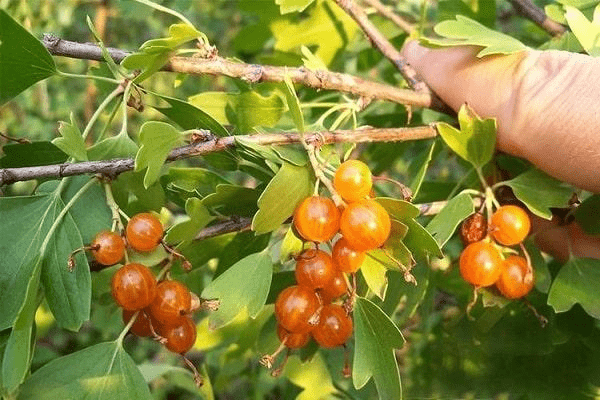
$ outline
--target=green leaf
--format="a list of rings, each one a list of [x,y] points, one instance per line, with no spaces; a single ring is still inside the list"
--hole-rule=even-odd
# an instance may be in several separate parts
[[[289,227],[281,243],[280,252],[280,262],[284,263],[289,260],[293,256],[298,255],[303,249],[303,241],[294,234],[292,227]]]
[[[52,143],[43,141],[41,142],[36,142],[20,144],[6,144],[1,148],[4,153],[4,157],[0,158],[0,168],[12,168],[49,165],[64,163],[69,158],[66,154]]]
[[[548,262],[544,258],[540,251],[534,243],[533,237],[531,237],[523,243],[529,255],[534,272],[535,278],[535,286],[537,290],[543,293],[548,293],[551,287],[552,279],[548,266]]]
[[[581,228],[587,233],[591,235],[600,235],[600,218],[597,217],[600,215],[600,195],[595,195],[588,198],[578,206],[574,214],[577,221]]]
[[[204,205],[224,215],[230,215],[245,216],[249,217],[254,215],[258,208],[257,204],[260,194],[259,190],[236,185],[224,184],[218,184],[215,192],[205,197],[202,201]]]
[[[426,227],[427,231],[435,238],[440,247],[443,247],[452,236],[454,232],[461,222],[474,212],[473,202],[470,196],[464,193],[458,195],[451,199],[441,211],[430,221]]]
[[[152,210],[159,212],[164,205],[166,197],[161,185],[157,182],[147,188],[143,184],[144,176],[144,172],[139,172],[129,171],[119,175],[117,179],[112,182],[112,189],[115,199],[121,208],[124,208],[127,213],[133,214],[139,212],[144,212]]]
[[[86,147],[81,133],[74,118],[74,114],[70,113],[71,124],[61,121],[58,130],[62,136],[53,140],[52,143],[71,157],[78,161],[88,161]]]
[[[138,152],[138,146],[128,135],[126,131],[122,131],[118,135],[104,139],[88,149],[88,157],[90,161],[101,160],[105,160],[115,158],[127,158],[132,157]]]
[[[355,339],[355,347],[352,377],[354,385],[357,389],[361,388],[373,377],[380,399],[402,399],[402,394],[399,372],[394,350],[403,347],[404,339],[400,331],[383,311],[370,301],[364,298],[358,297],[354,309]]]
[[[168,243],[190,242],[195,237],[199,230],[205,227],[213,218],[210,214],[205,206],[199,198],[190,198],[186,201],[185,208],[188,219],[178,223],[169,229],[164,239]]]
[[[430,147],[426,150],[421,152],[411,161],[409,173],[413,177],[411,181],[409,186],[413,194],[413,200],[418,194],[426,174],[428,168],[432,160],[433,154],[435,147],[436,142],[432,140]]]
[[[290,77],[286,74],[284,77],[285,89],[284,94],[285,92],[288,107],[292,115],[293,120],[297,128],[300,133],[305,133],[305,128],[304,119],[299,100]]]
[[[300,167],[284,162],[280,170],[269,183],[260,197],[258,201],[259,211],[255,214],[252,224],[252,229],[258,233],[263,233],[270,232],[276,229],[291,216],[299,203],[312,194],[314,180],[310,168],[306,167]]]
[[[82,400],[92,398],[98,400],[109,400],[126,398],[133,400],[145,400],[152,398],[149,389],[136,365],[118,342],[108,342],[94,345],[85,349],[54,360],[45,365],[35,372],[25,383],[20,390],[18,399],[37,400],[63,400],[67,398],[71,400]]]
[[[319,47],[314,54],[328,65],[332,62],[337,52],[352,40],[358,28],[355,22],[340,8],[326,1],[318,0],[317,4],[309,9],[306,18],[297,20],[293,19],[277,19],[270,23],[270,27],[275,39],[275,50],[286,52],[298,49],[302,46]]]
[[[146,42],[140,47],[140,52],[131,55],[125,58],[120,65],[131,70],[140,69],[143,71],[133,80],[138,83],[146,79],[159,70],[168,60],[172,51],[185,43],[198,38],[203,38],[206,36],[187,23],[172,24],[169,28],[169,36],[165,38],[153,39]]]
[[[260,312],[266,301],[272,277],[272,266],[271,259],[267,252],[262,252],[247,256],[239,261],[209,284],[202,292],[202,298],[216,298],[220,300],[220,305],[218,310],[210,314],[209,321],[209,328],[215,329],[223,326],[234,319],[245,308],[250,317],[254,318]]]
[[[458,118],[460,126],[459,130],[446,123],[438,123],[437,128],[439,133],[448,146],[462,158],[469,162],[476,168],[481,168],[491,160],[494,152],[496,140],[496,119],[482,119],[465,103],[459,111]]]
[[[255,127],[259,126],[266,127],[274,127],[280,119],[285,109],[284,103],[281,97],[276,93],[272,93],[268,96],[264,96],[254,91],[247,91],[240,93],[214,92],[206,92],[195,95],[189,98],[189,102],[193,105],[204,111],[221,124],[230,125],[237,125],[239,133],[248,133]]]
[[[548,304],[553,307],[557,313],[568,311],[575,303],[579,303],[588,314],[597,319],[600,319],[600,304],[597,299],[598,294],[600,291],[600,260],[596,259],[580,258],[571,258],[561,269],[553,282],[548,295]]]
[[[53,58],[41,43],[2,9],[0,9],[0,106],[20,93],[35,83],[56,74],[56,68]]]
[[[10,393],[14,391],[24,380],[30,368],[32,353],[32,331],[36,311],[41,300],[41,293],[39,289],[40,268],[36,268],[34,274],[27,287],[26,299],[24,305],[17,318],[11,332],[5,348],[3,360],[10,361],[2,363],[2,386]]]
[[[140,130],[139,139],[141,146],[136,156],[135,163],[135,171],[141,171],[147,167],[146,174],[144,180],[144,186],[147,188],[159,179],[161,168],[165,161],[170,151],[179,144],[183,143],[183,136],[179,131],[169,124],[163,122],[151,121],[143,124]]]
[[[372,256],[367,255],[364,260],[360,268],[362,275],[371,291],[381,299],[385,299],[388,285],[388,281],[386,275],[387,269],[385,265]]]
[[[411,203],[406,201],[390,198],[382,197],[384,198],[376,198],[376,201],[383,206],[390,215],[392,217],[396,219],[401,220],[409,218],[416,218],[419,214],[419,209]]]
[[[308,362],[303,363],[298,355],[290,358],[284,370],[283,375],[291,381],[295,385],[303,389],[294,400],[309,400],[329,398],[334,394],[338,392],[333,383],[332,378],[326,363],[320,353],[316,353],[314,357]]]
[[[309,5],[316,0],[275,0],[276,4],[280,6],[280,10],[281,14],[296,12],[301,12],[305,10]]]
[[[388,286],[387,295],[382,305],[382,310],[387,313],[394,316],[394,320],[398,326],[401,326],[409,320],[415,313],[420,304],[422,303],[428,291],[430,281],[431,269],[428,262],[419,259],[415,266],[410,270],[417,282],[416,286],[412,283],[405,281],[403,271],[394,271],[392,270],[388,272]],[[399,303],[403,306],[398,310]]]
[[[565,4],[565,12],[564,16],[566,19],[571,30],[579,42],[588,54],[593,57],[597,57],[600,56],[600,6],[596,7],[593,20],[589,21],[581,11],[574,7]]]
[[[6,197],[0,198],[0,218],[3,222],[0,226],[0,253],[4,256],[0,258],[0,300],[1,307],[0,312],[0,330],[11,327],[17,318],[20,310],[25,301],[28,284],[34,275],[40,264],[39,249],[53,220],[49,214],[51,208],[55,207],[55,198],[51,196],[44,196],[16,197]],[[15,232],[28,232],[28,235],[15,235]]]
[[[553,178],[541,171],[536,169],[532,169],[508,181],[502,183],[511,187],[516,197],[525,204],[532,213],[538,216],[549,220],[553,217],[550,208],[566,208],[575,190],[567,184]]]
[[[306,151],[300,148],[296,148],[289,146],[271,146],[271,148],[279,157],[281,159],[288,162],[298,166],[306,166],[309,160]]]
[[[479,57],[495,54],[509,54],[528,49],[525,45],[518,40],[512,37],[497,31],[492,30],[477,22],[467,17],[460,15],[456,15],[456,20],[447,20],[439,23],[434,27],[433,31],[444,38],[422,38],[424,44],[436,47],[459,46],[472,45],[484,48],[476,55]]]
[[[196,106],[184,101],[157,93],[151,92],[153,94],[159,97],[169,103],[171,107],[153,107],[176,123],[185,130],[198,129],[207,129],[217,136],[222,137],[226,136],[230,133],[216,120]]]

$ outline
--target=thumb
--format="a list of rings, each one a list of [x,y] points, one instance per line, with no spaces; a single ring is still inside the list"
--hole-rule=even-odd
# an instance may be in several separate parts
[[[465,101],[481,116],[497,118],[498,124],[497,146],[501,150],[513,155],[525,158],[554,177],[591,191],[600,192],[600,180],[596,178],[600,172],[600,114],[596,112],[600,99],[600,60],[581,54],[557,51],[538,51],[530,50],[508,55],[498,55],[476,58],[477,47],[467,46],[439,49],[428,49],[411,40],[402,50],[404,57],[421,75],[429,86],[449,105],[457,111]]]

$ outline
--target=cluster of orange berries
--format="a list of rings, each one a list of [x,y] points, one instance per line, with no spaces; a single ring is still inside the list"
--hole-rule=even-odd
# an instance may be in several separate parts
[[[474,214],[462,223],[461,236],[467,246],[461,254],[459,264],[462,277],[468,282],[477,287],[486,287],[494,285],[503,296],[509,299],[515,299],[523,297],[529,293],[534,285],[534,278],[532,266],[527,258],[516,255],[511,255],[506,258],[503,257],[503,246],[513,246],[522,243],[530,231],[530,220],[526,212],[520,207],[513,205],[506,205],[498,208],[491,217],[489,226],[484,216],[479,213]]]
[[[297,284],[283,290],[278,296],[275,303],[275,316],[278,323],[277,333],[282,345],[272,356],[263,357],[263,363],[270,365],[272,358],[284,347],[291,349],[301,348],[307,344],[311,336],[320,347],[331,348],[344,345],[353,333],[353,324],[349,314],[355,287],[349,288],[347,273],[354,274],[360,269],[367,251],[381,247],[390,236],[391,222],[388,212],[378,203],[369,197],[372,187],[372,177],[368,166],[361,161],[349,160],[340,165],[335,174],[333,184],[336,191],[346,203],[336,205],[333,199],[316,195],[305,199],[294,212],[293,225],[297,233],[306,241],[315,243],[317,248],[305,250],[296,257],[295,275]],[[334,244],[331,255],[318,248],[319,243],[330,242],[338,232],[342,235]],[[346,294],[351,299],[342,306],[333,302]]]
[[[168,350],[182,355],[192,347],[196,339],[196,325],[189,315],[200,307],[200,299],[183,284],[172,280],[157,281],[153,273],[147,266],[137,263],[127,263],[118,269],[114,274],[111,281],[111,293],[116,303],[123,309],[122,315],[125,325],[136,315],[129,332],[141,337],[153,337],[163,343]],[[150,213],[140,213],[130,219],[125,230],[125,238],[113,231],[100,231],[87,248],[98,263],[108,266],[121,262],[125,256],[126,245],[139,252],[153,252],[162,241],[164,229],[157,217]]]

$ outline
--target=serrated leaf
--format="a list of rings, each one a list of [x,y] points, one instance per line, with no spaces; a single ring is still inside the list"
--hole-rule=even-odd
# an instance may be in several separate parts
[[[179,144],[183,143],[183,136],[179,131],[169,124],[157,121],[151,121],[143,124],[140,130],[139,139],[141,146],[135,158],[135,171],[141,171],[147,168],[146,174],[144,178],[144,186],[147,188],[159,179],[161,168],[165,161],[170,151]]]
[[[82,400],[92,398],[99,400],[110,400],[124,398],[135,400],[146,400],[152,397],[148,387],[134,362],[117,341],[93,345],[85,349],[51,361],[32,374],[22,387],[19,393],[18,399],[37,400],[63,400],[67,397],[71,400]]]
[[[387,269],[385,265],[377,260],[377,259],[370,256],[366,256],[360,268],[362,275],[370,290],[381,299],[385,299],[388,285],[388,281],[386,275]]]
[[[291,357],[285,367],[283,374],[288,379],[297,386],[303,389],[294,400],[310,400],[327,398],[338,391],[333,384],[332,378],[326,363],[321,354],[317,353],[309,362],[302,362],[298,356]]]
[[[306,9],[309,5],[316,0],[275,0],[276,4],[280,6],[280,10],[281,14],[296,12],[301,12]]]
[[[218,310],[209,315],[209,328],[214,329],[222,327],[233,320],[245,308],[249,316],[253,318],[260,312],[266,301],[270,286],[273,272],[270,256],[265,252],[248,255],[236,263],[207,286],[202,293],[202,298],[216,298],[221,302]]]
[[[600,56],[600,18],[597,17],[599,8],[597,5],[593,21],[589,21],[581,11],[574,7],[565,4],[565,12],[564,16],[571,30],[579,42],[588,54],[593,57],[597,57]]]
[[[446,123],[441,123],[437,124],[437,128],[442,138],[449,147],[462,158],[469,162],[476,168],[481,168],[491,160],[494,152],[496,140],[496,119],[482,119],[465,103],[459,111],[458,118],[460,126],[459,130]]]
[[[263,233],[270,232],[276,229],[288,218],[292,215],[298,204],[306,198],[310,196],[313,190],[313,177],[311,171],[308,166],[300,167],[284,162],[280,170],[269,183],[261,195],[258,201],[259,211],[255,214],[252,224],[252,229],[258,233]]]
[[[470,196],[464,193],[458,195],[451,199],[441,211],[430,221],[426,227],[427,231],[433,236],[440,247],[443,247],[452,236],[454,232],[461,222],[474,212],[473,202]]]
[[[1,148],[4,153],[4,157],[0,158],[0,168],[13,168],[35,166],[50,165],[63,163],[68,159],[68,155],[50,142],[43,141],[37,142],[18,144],[6,144]]]
[[[32,85],[55,74],[56,68],[53,58],[39,40],[38,40],[6,13],[5,9],[0,9],[0,105],[2,105]]]
[[[285,263],[287,261],[293,256],[300,254],[303,249],[303,241],[294,234],[292,227],[289,227],[281,243],[280,249],[280,253],[279,257],[281,263]]]
[[[572,308],[575,303],[579,303],[588,314],[597,319],[600,319],[600,304],[597,300],[598,293],[600,292],[600,260],[596,259],[580,258],[571,258],[561,269],[553,282],[548,295],[548,303],[558,313],[567,311]]]
[[[532,169],[522,174],[521,174],[509,181],[503,182],[507,186],[511,187],[516,197],[525,204],[532,213],[538,216],[549,220],[553,217],[550,208],[554,207],[559,208],[566,208],[575,190],[567,184],[553,178],[541,171],[536,169]]]
[[[525,45],[518,40],[512,37],[502,33],[488,28],[476,21],[461,15],[456,15],[456,20],[448,20],[440,22],[434,27],[434,31],[443,38],[440,39],[436,38],[425,38],[421,40],[427,45],[444,47],[449,46],[459,46],[472,45],[484,48],[476,55],[479,57],[495,54],[509,54],[528,49]]]
[[[355,22],[340,8],[322,0],[318,0],[317,4],[309,9],[307,17],[297,21],[290,19],[276,19],[269,24],[275,38],[275,49],[284,52],[288,52],[303,46],[317,46],[316,56],[328,65],[332,62],[334,57],[339,50],[352,39],[358,28]]]
[[[206,226],[213,218],[201,200],[197,198],[190,198],[186,201],[185,208],[188,219],[177,224],[171,227],[167,233],[164,240],[168,243],[173,243],[186,242],[181,246],[183,246],[194,238],[200,229]]]
[[[355,348],[352,377],[354,385],[357,389],[362,388],[372,376],[380,399],[402,399],[402,393],[399,372],[394,350],[403,347],[404,341],[401,332],[381,309],[369,300],[359,297],[356,302],[354,310],[355,342]]]
[[[216,120],[208,114],[199,108],[187,102],[175,98],[152,92],[155,95],[169,103],[171,107],[153,107],[176,123],[185,130],[198,129],[207,129],[217,136],[223,137],[229,134],[227,130]]]
[[[88,160],[86,147],[81,133],[74,118],[74,114],[72,112],[70,116],[71,124],[61,121],[58,129],[62,137],[56,138],[52,141],[53,144],[77,161],[86,161]]]
[[[588,198],[578,206],[574,214],[578,224],[587,234],[594,235],[600,235],[600,218],[597,217],[600,215],[600,195],[595,195]]]
[[[144,43],[140,48],[140,52],[130,55],[123,60],[121,64],[124,67],[132,70],[141,69],[142,71],[133,81],[140,82],[146,79],[159,70],[168,60],[172,51],[185,43],[198,38],[204,38],[205,35],[189,24],[183,23],[174,24],[169,27],[169,36],[165,38],[152,39]]]

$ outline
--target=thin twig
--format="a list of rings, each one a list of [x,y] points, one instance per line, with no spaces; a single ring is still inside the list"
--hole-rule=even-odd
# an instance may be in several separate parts
[[[135,164],[134,158],[120,159],[51,165],[44,166],[0,169],[0,186],[20,181],[43,178],[53,178],[57,179],[69,176],[88,174],[100,174],[113,179],[121,173],[132,170]],[[372,128],[353,130],[345,130],[318,132],[309,132],[305,134],[306,139],[309,144],[349,142],[359,143],[370,142],[391,142],[426,139],[434,137],[438,134],[434,125],[429,125],[420,127],[402,128]],[[167,157],[167,162],[222,151],[236,146],[236,138],[244,138],[246,142],[263,145],[286,145],[300,143],[300,135],[292,133],[272,133],[266,134],[239,136],[213,137],[207,141],[195,143],[172,150]]]
[[[427,107],[452,115],[455,114],[429,87],[421,78],[415,70],[408,64],[406,60],[401,54],[377,28],[369,19],[363,8],[358,5],[352,0],[335,0],[336,4],[355,20],[374,46],[387,58],[395,65],[409,85],[412,88],[421,93],[427,93],[430,97],[430,105]]]
[[[385,5],[378,0],[362,0],[367,4],[372,7],[380,14],[386,18],[390,20],[399,27],[403,31],[410,35],[415,31],[415,27],[410,23],[405,20],[397,14],[391,10],[391,8]]]
[[[509,0],[512,5],[517,12],[519,14],[531,20],[551,35],[554,36],[559,36],[563,34],[567,31],[566,27],[547,17],[543,9],[540,8],[529,0]]]
[[[389,101],[401,104],[422,107],[428,107],[432,104],[431,95],[426,92],[418,92],[372,81],[363,79],[352,75],[321,70],[311,70],[304,67],[295,68],[253,64],[227,60],[221,57],[215,57],[208,59],[192,57],[173,57],[163,70],[194,75],[222,75],[252,83],[265,82],[283,82],[286,73],[293,82],[299,84],[319,90],[332,90],[352,94],[366,99],[366,103],[373,99]],[[65,40],[50,34],[45,34],[41,40],[50,53],[54,55],[82,59],[103,61],[100,48],[94,44],[88,43],[81,43]],[[120,63],[130,53],[121,49],[107,48],[111,56],[116,63]]]

